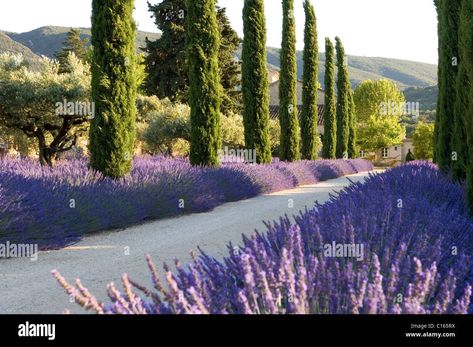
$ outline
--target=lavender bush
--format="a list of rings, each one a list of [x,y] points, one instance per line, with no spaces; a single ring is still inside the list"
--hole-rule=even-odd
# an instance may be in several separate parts
[[[186,160],[160,157],[136,158],[132,174],[120,180],[111,180],[89,170],[85,159],[59,162],[56,168],[46,168],[31,160],[0,160],[0,243],[7,241],[18,243],[38,243],[42,249],[57,248],[79,240],[83,235],[103,230],[126,227],[143,221],[211,210],[222,203],[254,197],[259,194],[293,188],[300,184],[316,183],[322,180],[372,169],[371,163],[362,160],[301,162],[291,164],[277,163],[266,165],[225,164],[220,168],[194,168]]]
[[[220,261],[205,254],[198,256],[186,269],[176,263],[177,269],[174,273],[165,265],[163,279],[159,276],[155,266],[148,256],[154,289],[149,289],[123,275],[123,293],[111,284],[108,288],[111,304],[100,303],[79,281],[72,287],[57,271],[52,274],[81,307],[101,313],[169,314],[208,313],[219,314],[288,313],[340,314],[353,313],[460,314],[473,313],[471,301],[473,277],[473,222],[468,214],[463,187],[442,176],[434,165],[420,162],[394,169],[382,175],[371,175],[366,184],[356,183],[325,204],[300,214],[293,225],[286,216],[277,223],[267,225],[267,231],[244,239],[241,247],[228,246],[229,256]],[[357,259],[345,256],[328,256],[326,246],[334,243],[364,245],[364,257]],[[305,177],[304,170],[282,166],[296,177]]]

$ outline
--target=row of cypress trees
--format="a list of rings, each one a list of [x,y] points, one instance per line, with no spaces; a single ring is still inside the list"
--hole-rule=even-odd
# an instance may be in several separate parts
[[[97,116],[92,122],[90,132],[91,167],[107,176],[115,178],[122,177],[131,170],[135,135],[136,96],[137,92],[135,47],[136,27],[132,17],[135,0],[93,0],[92,41],[94,48],[92,68],[92,89],[93,99],[96,104]],[[221,146],[220,121],[220,108],[222,96],[218,59],[220,36],[214,0],[186,0],[187,42],[186,53],[189,83],[189,102],[191,109],[191,139],[190,160],[193,165],[215,166],[219,164],[218,152]],[[280,160],[295,161],[301,158],[314,160],[317,156],[318,89],[318,54],[317,31],[315,11],[309,0],[305,0],[304,5],[306,17],[304,59],[302,131],[299,127],[296,92],[297,82],[294,0],[283,0],[283,30],[281,54],[280,109],[281,138]],[[269,163],[271,159],[269,132],[269,83],[266,56],[266,27],[264,11],[264,0],[245,0],[243,13],[244,29],[242,76],[242,90],[244,106],[245,143],[247,148],[256,149],[258,163]],[[336,124],[330,118],[333,114],[333,107],[327,107],[330,116],[326,122],[327,129],[332,135],[336,125],[336,136],[327,136],[331,143],[325,142],[332,158],[333,146],[340,158],[349,152],[349,141],[354,138],[350,131],[352,103],[343,47],[337,37],[338,95]],[[328,98],[334,99],[333,82],[328,81]],[[333,79],[333,68],[326,74]]]
[[[280,159],[287,161],[299,160],[302,153],[302,159],[313,160],[317,158],[318,92],[318,53],[317,30],[315,11],[309,0],[304,0],[304,8],[306,17],[304,43],[303,96],[302,94],[303,108],[301,114],[301,140],[299,136],[296,90],[297,83],[294,6],[294,0],[283,0],[283,37],[281,51],[280,99],[281,148]],[[334,49],[330,40],[326,38],[326,55],[325,96],[323,154],[324,158],[353,158],[357,157],[356,142],[356,129],[355,106],[349,78],[345,51],[341,40],[337,36],[336,40],[337,78],[337,97],[335,97],[334,64]]]
[[[335,49],[330,39],[326,37],[325,48],[326,59],[325,64],[325,98],[324,121],[323,157],[327,159],[344,158],[354,158],[357,156],[356,143],[357,139],[356,134],[356,113],[352,90],[349,78],[345,51],[340,38],[336,37],[336,42]],[[337,82],[336,81],[337,93],[335,97],[335,50],[336,52]]]
[[[467,180],[469,206],[473,214],[473,90],[472,86],[473,76],[473,33],[471,29],[473,24],[473,0],[435,0],[438,16],[439,56],[438,76],[439,80],[439,91],[435,132],[434,160],[442,171],[451,174],[455,180],[462,181]]]

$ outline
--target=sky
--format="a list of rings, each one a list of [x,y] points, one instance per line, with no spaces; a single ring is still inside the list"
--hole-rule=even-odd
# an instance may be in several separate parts
[[[319,50],[323,51],[324,37],[340,36],[344,44],[347,53],[351,55],[382,57],[402,59],[436,64],[438,59],[437,46],[436,12],[432,0],[311,0],[315,8],[318,22]],[[2,0],[0,7],[0,30],[16,32],[24,32],[48,25],[78,27],[90,27],[91,0]],[[282,20],[281,0],[265,0],[268,37],[268,46],[280,48]],[[242,36],[242,16],[243,0],[218,0],[219,5],[227,8],[227,13],[234,29]],[[147,9],[147,0],[135,0],[136,9],[134,15],[140,30],[154,32],[158,31]],[[297,27],[297,49],[303,49],[303,36],[304,14],[301,0],[295,0],[295,11]],[[149,0],[153,3],[157,3],[161,0]]]

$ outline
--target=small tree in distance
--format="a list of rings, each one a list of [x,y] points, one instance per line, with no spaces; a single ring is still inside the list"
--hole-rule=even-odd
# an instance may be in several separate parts
[[[335,102],[335,88],[334,65],[334,48],[332,43],[329,38],[325,38],[325,54],[326,58],[325,63],[325,96],[324,119],[323,153],[323,158],[328,159],[336,159],[336,136],[337,132],[336,128],[337,126]]]
[[[423,123],[419,123],[416,128],[415,132],[413,136],[414,153],[414,157],[419,160],[423,159],[424,160],[431,160],[433,157],[433,144],[434,124]]]
[[[350,131],[350,113],[349,94],[351,89],[348,75],[345,51],[342,43],[339,37],[336,37],[336,44],[337,68],[337,103],[336,101],[337,129],[336,154],[337,158],[348,158],[348,150]]]
[[[68,56],[73,52],[77,58],[83,62],[86,62],[87,58],[87,50],[86,46],[88,41],[85,39],[81,39],[81,33],[80,29],[72,28],[67,34],[66,38],[64,42],[62,50],[56,52],[55,57],[59,62],[60,66],[59,73],[64,73],[71,72],[71,66],[68,65]]]

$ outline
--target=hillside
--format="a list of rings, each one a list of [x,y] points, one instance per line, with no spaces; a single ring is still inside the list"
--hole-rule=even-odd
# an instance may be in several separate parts
[[[352,85],[355,86],[361,82],[368,79],[377,80],[383,78],[392,79],[402,89],[413,87],[429,87],[437,84],[437,65],[387,58],[369,57],[351,56],[347,56],[349,74]],[[279,67],[279,49],[275,48],[267,48],[267,59],[270,66]],[[319,82],[323,85],[325,70],[325,53],[319,53]],[[302,52],[298,50],[297,55],[298,78],[302,78],[303,65]]]
[[[5,32],[9,37],[25,46],[38,55],[44,55],[53,59],[55,53],[61,49],[67,34],[67,32],[72,28],[68,27],[45,26],[25,33],[15,33]],[[141,47],[145,47],[145,41],[147,36],[150,40],[154,40],[160,37],[160,34],[156,33],[144,32],[139,31],[137,35],[137,40],[136,42],[137,50]],[[91,28],[80,28],[82,33],[81,37],[90,41],[91,35]]]
[[[39,62],[39,56],[35,55],[30,49],[19,43],[13,40],[6,35],[2,32],[0,32],[0,53],[7,52],[17,54],[22,54],[26,62],[27,62],[34,68],[38,66]]]
[[[435,65],[394,59],[370,57],[348,56],[349,74],[353,87],[367,79],[375,80],[385,78],[395,81],[400,88],[404,90],[410,87],[418,87],[423,88],[437,85],[437,65]],[[18,43],[16,50],[23,51],[33,60],[34,54],[43,55],[52,58],[57,51],[61,49],[67,33],[71,29],[68,27],[45,26],[25,33],[5,33],[10,38]],[[269,47],[267,51],[267,59],[272,75],[277,76],[277,71],[279,67],[279,49]],[[136,44],[138,52],[140,47],[145,47],[146,36],[153,41],[160,37],[159,33],[142,32],[138,31]],[[319,81],[323,86],[325,54],[319,54],[320,64]],[[297,55],[298,77],[302,78],[303,63],[302,58],[302,52],[298,50]],[[90,28],[82,28],[82,38],[90,40],[91,36]],[[15,45],[3,35],[2,43],[5,47]],[[241,49],[236,54],[237,58],[241,58]]]
[[[438,93],[438,85],[430,87],[424,88],[417,88],[415,87],[404,90],[404,94],[407,101],[412,102],[419,102],[421,111],[432,110],[436,109]]]

